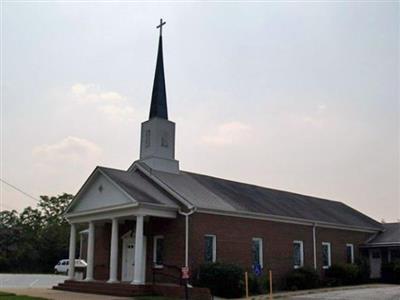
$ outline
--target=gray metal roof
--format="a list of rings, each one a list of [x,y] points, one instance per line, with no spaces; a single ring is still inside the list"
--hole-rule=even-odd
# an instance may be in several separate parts
[[[384,230],[385,231],[380,233],[370,241],[367,243],[367,247],[369,245],[385,245],[396,244],[400,244],[400,222],[396,222],[398,223],[385,223],[383,224]]]
[[[196,207],[205,209],[222,211],[264,214],[277,216],[303,219],[309,221],[313,221],[331,223],[340,225],[370,228],[383,229],[380,223],[343,203],[294,193],[262,187],[194,173],[182,171],[178,174],[175,174],[152,170],[152,174],[156,176],[171,188],[192,203]]]
[[[160,205],[164,205],[170,207],[178,207],[174,199],[167,193],[155,184],[145,175],[141,171],[137,170],[133,172],[103,167],[97,167],[102,171],[112,180],[128,194],[137,201],[141,203],[155,204]]]
[[[307,221],[335,224],[342,226],[359,227],[379,230],[383,229],[380,223],[343,203],[289,192],[257,186],[189,172],[182,171],[178,174],[159,171],[150,168],[142,163],[136,162],[153,176],[154,176],[175,193],[182,197],[197,208],[219,212],[252,214],[261,214],[279,217],[300,219]],[[137,201],[146,203],[161,204],[171,207],[178,207],[176,200],[138,169],[126,171],[100,167],[110,178]]]

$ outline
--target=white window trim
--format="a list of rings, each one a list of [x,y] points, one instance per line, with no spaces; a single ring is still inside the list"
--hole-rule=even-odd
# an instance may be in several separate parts
[[[293,243],[294,244],[299,244],[300,246],[300,265],[294,265],[295,270],[296,269],[301,268],[304,266],[304,254],[303,241],[298,240],[294,240]]]
[[[346,245],[346,259],[347,257],[347,247],[350,247],[351,249],[351,264],[354,264],[354,245],[350,243],[349,243],[347,244]]]
[[[157,262],[156,258],[157,252],[157,246],[158,240],[163,239],[164,239],[164,236],[162,235],[157,235],[153,237],[153,262],[154,268],[162,268],[165,266],[161,265],[159,265],[155,262]]]
[[[259,252],[259,257],[260,267],[263,268],[263,240],[264,239],[255,237],[251,239],[253,240],[251,241],[259,241],[260,243],[260,248],[261,248]]]
[[[322,269],[327,269],[331,267],[331,243],[329,242],[322,242],[322,246],[327,246],[328,248],[328,265],[323,265]]]
[[[213,246],[212,261],[213,263],[216,262],[216,235],[208,234],[206,234],[205,237],[211,237],[213,242],[212,244]]]

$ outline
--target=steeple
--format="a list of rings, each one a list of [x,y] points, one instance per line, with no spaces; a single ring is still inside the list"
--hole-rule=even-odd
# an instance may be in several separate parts
[[[146,164],[152,169],[171,173],[179,173],[179,162],[175,158],[175,123],[168,120],[165,83],[163,63],[162,34],[162,26],[166,24],[160,19],[160,25],[156,28],[160,28],[160,32],[157,61],[153,87],[149,120],[142,123],[141,134],[140,161]]]
[[[149,119],[156,117],[164,119],[168,119],[167,104],[165,81],[163,61],[162,33],[162,26],[166,24],[166,22],[163,22],[160,18],[160,25],[157,26],[157,28],[160,28],[160,32],[158,50],[156,67],[154,80],[153,87]]]

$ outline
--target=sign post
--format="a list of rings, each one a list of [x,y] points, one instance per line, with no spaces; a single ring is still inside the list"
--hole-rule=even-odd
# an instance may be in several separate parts
[[[187,300],[189,299],[188,290],[188,281],[190,277],[189,271],[189,267],[186,266],[181,268],[182,279],[184,280],[185,286],[185,299]]]
[[[272,285],[272,272],[273,271],[269,270],[269,289],[270,291],[269,296],[269,300],[273,300],[273,296]]]
[[[246,298],[247,300],[249,296],[248,283],[248,272],[245,272],[245,286],[246,294]]]

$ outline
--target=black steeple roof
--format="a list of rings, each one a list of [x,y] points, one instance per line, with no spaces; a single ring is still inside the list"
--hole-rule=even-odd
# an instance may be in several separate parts
[[[163,59],[162,40],[162,36],[160,33],[157,60],[157,61],[153,86],[151,105],[149,119],[156,117],[166,119],[168,119],[167,104],[165,82]]]

